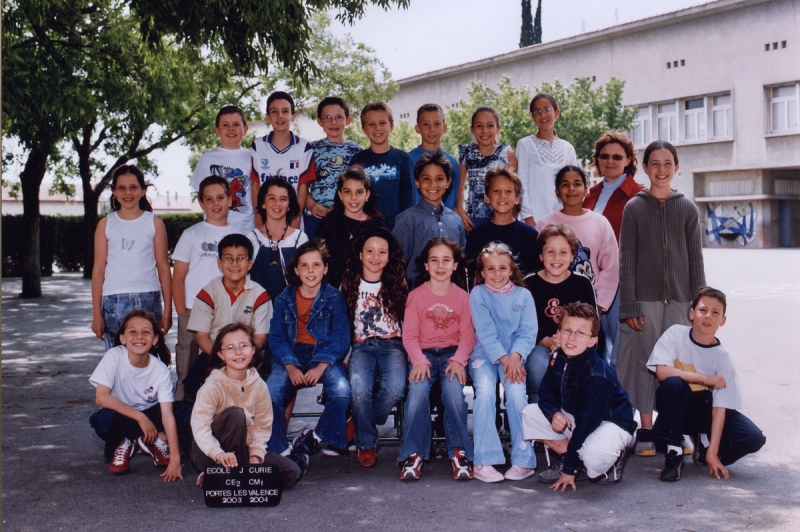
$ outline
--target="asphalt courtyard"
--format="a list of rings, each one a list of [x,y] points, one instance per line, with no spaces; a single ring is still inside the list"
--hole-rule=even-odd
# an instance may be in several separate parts
[[[163,483],[147,455],[134,456],[130,475],[112,476],[103,460],[101,443],[87,422],[97,408],[88,378],[103,354],[103,344],[91,334],[90,284],[76,275],[60,274],[43,281],[44,298],[36,300],[19,299],[20,279],[2,280],[2,530],[501,530],[675,530],[679,531],[798,530],[800,524],[800,363],[797,359],[800,329],[800,250],[705,250],[707,282],[729,294],[728,323],[717,334],[730,351],[740,374],[745,406],[744,411],[764,432],[768,441],[762,451],[731,466],[728,481],[708,478],[706,468],[688,462],[681,482],[669,484],[657,480],[664,458],[631,458],[621,484],[608,487],[579,482],[577,492],[553,493],[535,479],[495,484],[453,481],[448,462],[434,459],[426,465],[420,482],[400,482],[395,462],[399,448],[388,444],[380,448],[378,467],[364,470],[352,455],[342,458],[312,457],[310,472],[274,508],[212,509],[204,505],[201,491],[193,485],[197,474],[185,459],[182,482]],[[314,390],[302,391],[301,406],[314,406]],[[292,424],[293,431],[312,420]],[[167,340],[174,347],[174,330]]]

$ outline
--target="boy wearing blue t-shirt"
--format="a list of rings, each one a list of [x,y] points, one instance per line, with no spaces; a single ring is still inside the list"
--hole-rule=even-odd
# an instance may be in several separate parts
[[[362,130],[370,140],[370,147],[353,156],[349,163],[362,166],[372,180],[372,194],[376,199],[376,206],[386,220],[388,227],[393,229],[396,215],[413,205],[413,166],[407,153],[391,146],[389,142],[389,137],[394,127],[393,115],[389,107],[383,101],[366,105],[363,109],[361,115]]]
[[[409,152],[414,167],[422,155],[430,155],[436,152],[441,152],[447,159],[453,169],[454,178],[443,196],[442,201],[447,208],[455,210],[456,196],[455,186],[460,182],[460,168],[457,160],[441,148],[441,137],[447,130],[444,113],[441,107],[436,104],[429,103],[421,106],[417,112],[417,123],[414,130],[421,136],[421,144]],[[422,196],[416,187],[413,191],[413,203],[417,204]]]
[[[311,142],[316,170],[316,180],[309,184],[309,195],[306,201],[304,217],[304,231],[309,238],[313,238],[317,228],[333,205],[339,175],[349,166],[351,158],[363,148],[356,143],[345,139],[344,132],[352,120],[348,104],[340,97],[331,96],[323,99],[319,104],[317,110],[317,121],[326,134],[326,138]]]

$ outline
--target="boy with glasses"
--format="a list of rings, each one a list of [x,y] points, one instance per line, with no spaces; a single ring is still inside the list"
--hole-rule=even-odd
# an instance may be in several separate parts
[[[189,375],[183,382],[185,393],[193,399],[197,391],[203,383],[208,365],[208,355],[213,352],[213,344],[220,329],[229,324],[239,322],[249,325],[255,329],[255,345],[260,350],[266,345],[272,311],[272,304],[265,289],[247,277],[252,265],[253,245],[246,236],[236,233],[225,236],[218,244],[218,266],[223,275],[217,278],[203,288],[197,295],[187,329],[196,332],[196,341],[202,352],[191,369]]]
[[[542,441],[546,446],[560,456],[559,462],[537,476],[540,481],[552,485],[551,489],[565,491],[568,486],[575,490],[575,481],[589,479],[599,484],[616,484],[621,480],[624,467],[637,425],[633,416],[633,409],[612,368],[598,356],[594,348],[600,328],[600,320],[594,307],[586,303],[576,302],[561,307],[558,335],[560,346],[551,359],[540,387],[538,404],[530,404],[522,411],[524,438]]]
[[[309,183],[309,195],[306,201],[304,216],[305,232],[309,238],[313,238],[317,228],[333,205],[338,177],[349,165],[351,157],[364,149],[356,143],[345,139],[344,132],[352,120],[348,104],[341,97],[331,96],[323,99],[317,107],[317,121],[326,134],[326,138],[311,142],[316,170],[316,181]]]

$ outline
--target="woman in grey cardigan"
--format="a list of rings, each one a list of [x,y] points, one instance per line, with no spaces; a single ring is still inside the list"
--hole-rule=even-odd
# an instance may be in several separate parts
[[[651,183],[650,188],[640,191],[627,203],[623,214],[620,241],[620,352],[616,370],[623,388],[628,392],[632,404],[640,412],[641,428],[637,433],[636,455],[655,456],[655,447],[651,437],[657,380],[645,365],[657,340],[671,326],[678,323],[688,325],[688,309],[695,294],[705,283],[699,216],[696,206],[681,193],[671,189],[670,184],[679,167],[676,149],[669,142],[655,141],[646,148],[643,159],[643,167]]]

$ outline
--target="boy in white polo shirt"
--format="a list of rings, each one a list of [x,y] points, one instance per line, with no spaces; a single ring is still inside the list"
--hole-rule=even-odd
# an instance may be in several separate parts
[[[176,367],[178,379],[175,397],[177,401],[184,400],[183,380],[198,356],[198,346],[195,339],[195,334],[187,328],[197,293],[205,286],[221,274],[217,261],[218,257],[217,246],[219,241],[237,230],[228,223],[229,208],[232,202],[228,181],[222,176],[208,176],[199,183],[198,201],[207,219],[185,230],[178,241],[172,256],[174,263],[172,283],[172,294],[178,318],[178,340],[176,346]]]
[[[266,345],[272,311],[272,304],[265,289],[246,276],[252,267],[253,245],[247,237],[236,232],[223,238],[218,245],[219,259],[217,263],[222,273],[222,277],[218,277],[198,292],[187,329],[196,332],[197,343],[202,353],[192,367],[189,376],[184,382],[185,393],[192,398],[204,381],[208,358],[219,330],[230,323],[241,322],[251,326],[255,329],[255,345],[260,350]]]

